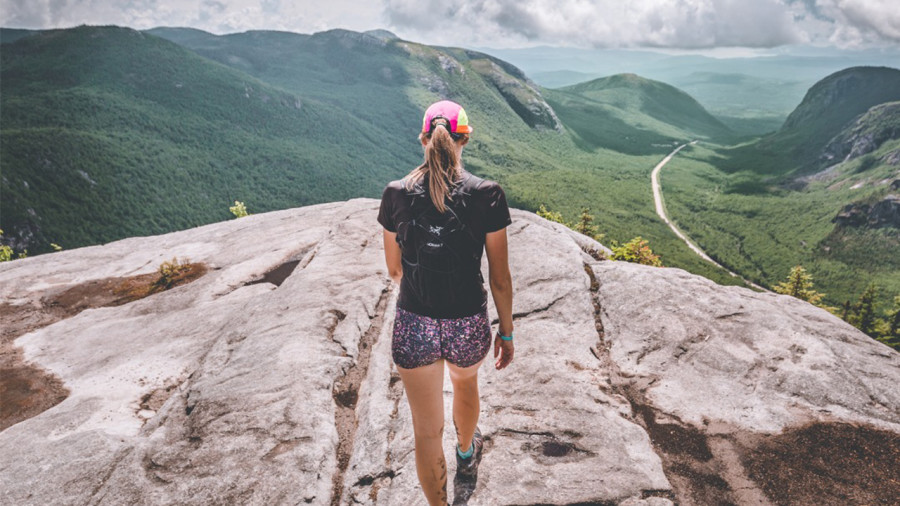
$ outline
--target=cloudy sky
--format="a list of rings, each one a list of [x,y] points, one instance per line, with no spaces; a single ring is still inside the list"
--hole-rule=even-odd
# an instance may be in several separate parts
[[[361,31],[383,27],[408,40],[441,45],[506,48],[545,45],[587,47],[647,47],[677,49],[707,49],[728,47],[769,48],[793,44],[809,44],[850,49],[900,45],[900,11],[897,0],[327,0],[0,0],[0,26],[22,28],[51,28],[90,24],[113,24],[143,29],[159,26],[189,26],[220,34],[257,29],[269,29],[308,33],[339,27]]]

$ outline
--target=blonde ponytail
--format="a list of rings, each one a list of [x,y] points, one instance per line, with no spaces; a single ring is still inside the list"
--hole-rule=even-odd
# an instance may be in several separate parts
[[[446,212],[447,207],[445,202],[451,190],[462,177],[462,165],[457,144],[448,130],[449,126],[444,118],[437,120],[430,136],[424,133],[420,135],[420,140],[429,139],[425,145],[425,158],[424,163],[412,171],[406,178],[406,188],[410,189],[427,175],[430,197],[437,210],[441,213]],[[461,137],[463,143],[469,138],[466,134]]]

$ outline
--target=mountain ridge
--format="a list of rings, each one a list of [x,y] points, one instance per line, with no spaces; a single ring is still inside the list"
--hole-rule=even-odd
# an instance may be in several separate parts
[[[882,146],[885,142],[900,138],[900,101],[879,103],[873,106],[864,113],[856,117],[831,139],[823,149],[820,158],[827,163],[843,163],[868,154]]]
[[[612,100],[622,100],[617,106],[621,108],[629,106],[635,107],[655,118],[672,125],[695,129],[700,133],[713,136],[717,130],[729,131],[727,127],[707,112],[703,106],[687,93],[671,85],[641,77],[632,73],[626,73],[601,78],[563,88],[566,91],[572,91],[599,100],[608,92],[618,89],[624,89],[634,92],[637,88],[643,96],[623,96],[610,93]],[[639,104],[628,103],[636,99],[640,100]]]

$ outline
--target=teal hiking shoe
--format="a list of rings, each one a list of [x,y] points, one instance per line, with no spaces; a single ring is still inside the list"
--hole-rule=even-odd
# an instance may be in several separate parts
[[[459,453],[458,448],[456,453],[457,469],[457,476],[462,476],[477,477],[477,469],[481,459],[482,455],[484,440],[479,428],[476,427],[473,437],[472,447],[473,451],[471,456],[467,458],[462,458]]]
[[[456,456],[457,468],[454,480],[454,506],[463,506],[467,504],[477,485],[477,473],[483,451],[484,439],[478,427],[476,427],[471,448],[472,454],[466,458],[461,457],[457,447]]]

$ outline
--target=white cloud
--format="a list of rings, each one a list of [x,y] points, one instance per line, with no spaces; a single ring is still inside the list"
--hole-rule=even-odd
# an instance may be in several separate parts
[[[830,30],[816,34],[833,44],[841,46],[860,46],[883,41],[900,41],[900,7],[895,0],[816,0],[816,7],[831,23]]]
[[[900,11],[895,0],[331,0],[327,2],[271,0],[1,0],[0,26],[28,28],[68,27],[83,24],[116,24],[141,29],[159,26],[189,26],[220,34],[255,29],[270,29],[309,33],[338,27],[361,31],[384,27],[407,39],[441,45],[506,47],[545,44],[575,46],[618,47],[703,48],[730,47],[765,48],[794,43],[810,43],[851,47],[900,42]]]
[[[482,45],[503,44],[516,45],[528,42],[609,47],[658,46],[662,47],[705,48],[723,46],[766,47],[801,41],[801,36],[794,25],[791,9],[779,0],[643,0],[637,1],[603,0],[463,0],[452,2],[441,0],[385,0],[388,19],[399,28],[421,35],[440,38],[448,44],[452,39],[451,34],[465,34],[465,38]]]

